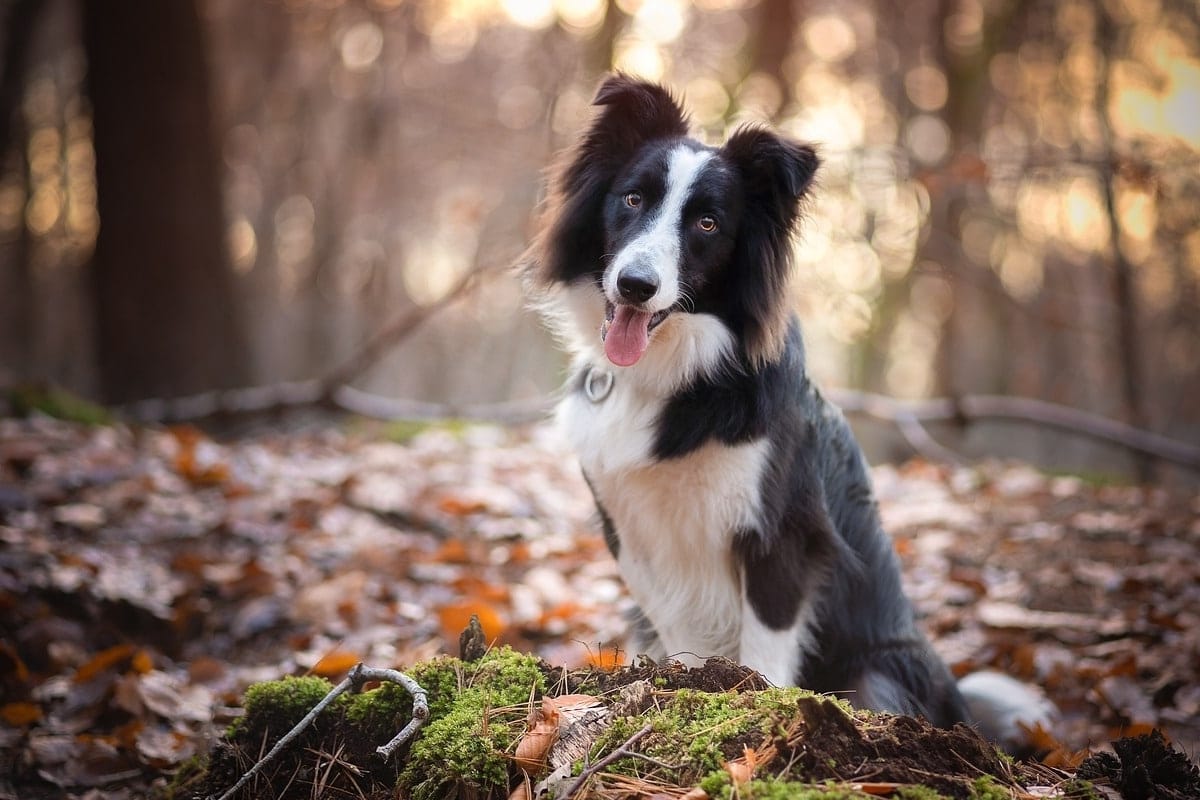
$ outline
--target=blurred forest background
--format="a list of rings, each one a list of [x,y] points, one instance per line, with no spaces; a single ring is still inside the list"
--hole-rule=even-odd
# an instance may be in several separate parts
[[[669,82],[691,107],[698,136],[715,143],[744,120],[765,120],[821,148],[825,163],[797,251],[795,294],[819,381],[907,398],[982,393],[1041,398],[1122,420],[1185,442],[1200,442],[1200,12],[1195,0],[454,0],[0,0],[0,388],[42,380],[107,403],[320,377],[342,364],[397,313],[434,303],[472,269],[495,273],[434,316],[357,379],[357,387],[383,396],[460,404],[543,399],[561,380],[563,360],[523,302],[519,283],[503,270],[530,240],[546,166],[586,123],[591,95],[604,72],[615,69]],[[993,424],[941,432],[964,452],[1024,457],[1052,467],[1122,473],[1135,465],[1120,451],[1030,426]],[[867,430],[875,457],[900,454]]]

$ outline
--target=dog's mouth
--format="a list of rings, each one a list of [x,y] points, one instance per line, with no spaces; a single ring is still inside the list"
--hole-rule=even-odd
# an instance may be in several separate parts
[[[650,333],[668,317],[670,309],[653,312],[644,311],[634,306],[609,302],[606,304],[605,319],[601,326],[600,333],[606,355],[611,362],[618,366],[626,367],[635,364],[644,353],[648,345]]]

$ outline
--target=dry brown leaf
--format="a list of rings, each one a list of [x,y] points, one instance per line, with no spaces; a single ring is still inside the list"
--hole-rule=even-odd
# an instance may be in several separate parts
[[[477,615],[488,639],[493,639],[503,635],[508,626],[507,622],[495,606],[482,598],[475,597],[442,606],[437,611],[443,635],[447,642],[457,642],[458,636],[469,624],[472,615]]]
[[[890,782],[865,782],[863,783],[852,783],[847,786],[850,790],[876,796],[890,796],[906,784]]]
[[[41,707],[35,703],[23,702],[12,702],[0,707],[0,717],[9,725],[13,727],[26,727],[41,720],[43,715]]]
[[[75,683],[84,683],[94,678],[98,675],[121,664],[132,657],[136,648],[130,644],[121,644],[106,649],[97,654],[89,661],[77,669],[73,679]]]
[[[323,656],[311,669],[312,674],[322,677],[330,678],[341,676],[363,660],[359,654],[351,651],[335,650]]]

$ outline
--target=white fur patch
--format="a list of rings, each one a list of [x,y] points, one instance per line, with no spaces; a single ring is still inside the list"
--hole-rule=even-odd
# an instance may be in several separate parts
[[[748,602],[744,599],[739,662],[756,670],[776,686],[788,686],[795,685],[801,663],[801,652],[808,652],[811,639],[810,623],[812,619],[811,606],[807,605],[801,609],[792,625],[782,630],[774,630],[763,624]]]
[[[647,229],[620,249],[605,271],[603,282],[604,291],[611,302],[618,302],[617,279],[623,269],[632,262],[644,260],[653,266],[657,274],[660,289],[645,305],[645,310],[654,312],[671,308],[679,301],[681,294],[679,275],[679,264],[681,256],[680,242],[683,210],[691,191],[692,186],[707,161],[712,158],[713,153],[679,145],[669,154],[665,196]]]
[[[619,379],[610,398],[597,405],[591,418],[567,410],[568,431],[602,505],[613,521],[620,538],[619,567],[630,592],[660,635],[663,653],[695,665],[716,654],[738,661],[741,657],[743,605],[742,581],[731,550],[733,532],[756,525],[760,507],[759,487],[770,449],[766,439],[734,447],[712,442],[681,458],[657,462],[648,455],[658,404],[638,407],[637,390],[627,386],[618,398]]]

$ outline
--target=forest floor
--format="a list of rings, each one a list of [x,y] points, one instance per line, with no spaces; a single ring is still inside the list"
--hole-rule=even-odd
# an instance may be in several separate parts
[[[354,663],[401,668],[443,652],[458,654],[458,635],[476,613],[489,637],[557,665],[610,667],[629,659],[619,648],[626,595],[592,519],[592,505],[572,456],[548,428],[347,424],[216,441],[194,428],[92,427],[41,418],[0,423],[0,798],[81,798],[107,800],[145,796],[181,763],[207,750],[239,711],[243,690],[253,682],[304,673],[340,679]],[[906,587],[936,648],[958,674],[991,667],[1042,687],[1063,712],[1060,725],[1039,735],[1049,765],[1069,769],[1114,739],[1159,728],[1193,761],[1200,752],[1200,499],[1193,493],[1095,483],[1008,463],[951,468],[917,461],[873,469],[883,517],[904,565]]]

